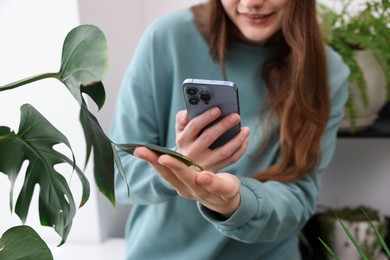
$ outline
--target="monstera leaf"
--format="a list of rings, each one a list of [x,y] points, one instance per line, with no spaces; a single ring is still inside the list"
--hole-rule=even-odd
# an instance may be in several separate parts
[[[40,186],[39,201],[39,212],[42,225],[53,227],[62,238],[61,244],[65,241],[70,230],[76,209],[73,197],[65,178],[54,169],[54,166],[61,163],[68,163],[73,167],[81,180],[83,192],[80,206],[84,204],[88,199],[90,192],[89,183],[83,173],[76,165],[74,157],[70,159],[63,154],[53,149],[53,146],[57,144],[65,144],[71,151],[71,147],[66,137],[51,124],[37,111],[30,105],[26,104],[21,107],[21,119],[18,133],[15,133],[6,127],[0,127],[0,171],[8,175],[13,187],[22,165],[25,160],[29,162],[27,167],[25,180],[16,202],[15,211],[16,213],[24,223],[26,219],[36,183]],[[12,209],[13,188],[11,189],[10,204]]]
[[[60,79],[67,87],[79,103],[81,106],[83,102],[80,90],[80,86],[84,86],[96,82],[101,81],[106,74],[108,66],[106,39],[104,35],[97,27],[90,25],[82,25],[70,31],[65,39],[62,52],[62,57],[60,70],[58,73]],[[93,98],[95,101],[97,97],[92,93]],[[92,91],[85,91],[89,95]]]
[[[28,226],[19,226],[8,229],[3,235],[0,239],[0,259],[5,260],[28,259],[52,260],[53,256],[50,250],[46,244],[32,228]]]
[[[100,192],[107,197],[112,204],[115,205],[114,180],[114,163],[110,140],[105,134],[94,115],[90,112],[82,95],[82,93],[88,94],[100,110],[103,106],[105,101],[105,93],[103,84],[101,80],[106,74],[108,65],[106,39],[104,35],[97,27],[90,25],[78,26],[67,35],[64,43],[60,70],[58,74],[61,80],[80,104],[80,119],[84,132],[86,143],[86,153],[87,157],[85,163],[87,164],[92,150],[94,155],[94,178]]]
[[[80,179],[83,191],[80,206],[87,202],[89,195],[89,182],[76,164],[73,154],[71,159],[53,149],[55,144],[64,144],[71,150],[70,144],[64,135],[52,125],[37,111],[30,105],[22,105],[21,110],[21,120],[18,133],[13,132],[9,127],[0,126],[0,172],[7,174],[11,183],[10,198],[10,207],[12,212],[14,208],[13,201],[14,185],[24,161],[29,161],[24,184],[18,196],[14,210],[24,223],[25,222],[35,185],[40,185],[39,202],[39,208],[41,224],[53,227],[62,238],[61,244],[65,242],[71,228],[76,209],[73,197],[65,178],[54,169],[55,164],[66,163],[71,164]],[[86,154],[85,167],[93,151],[94,157],[94,177],[100,192],[106,196],[113,205],[115,205],[114,180],[114,162],[115,162],[123,179],[125,179],[125,175],[117,149],[121,149],[131,154],[138,145],[144,146],[160,154],[169,154],[181,160],[188,165],[194,165],[202,170],[201,166],[197,165],[188,158],[176,152],[157,145],[149,144],[115,144],[107,137],[96,118],[89,110],[83,95],[88,95],[96,104],[100,111],[105,101],[105,94],[104,87],[101,81],[106,74],[108,65],[105,35],[96,27],[91,25],[80,25],[69,32],[64,42],[62,53],[61,66],[58,72],[41,74],[23,79],[0,87],[0,92],[16,88],[32,82],[48,78],[55,78],[63,83],[80,105],[80,121],[84,132],[86,143]]]
[[[84,132],[87,145],[87,157],[85,161],[87,163],[91,153],[93,150],[95,160],[94,173],[95,178],[100,191],[114,204],[115,200],[114,193],[114,170],[113,159],[107,159],[113,157],[111,149],[111,143],[102,130],[95,117],[89,112],[83,97],[82,93],[88,94],[100,110],[105,103],[105,94],[104,87],[101,80],[106,74],[108,65],[106,40],[104,35],[96,26],[90,25],[80,25],[69,32],[63,44],[61,66],[59,72],[55,73],[45,73],[31,77],[0,87],[0,92],[18,87],[39,80],[47,78],[55,78],[63,83],[79,103],[81,108],[80,117]]]
[[[114,206],[115,204],[114,181],[114,167],[113,152],[111,148],[112,141],[107,137],[96,118],[89,110],[84,100],[80,112],[80,121],[84,131],[87,149],[87,161],[90,156],[91,150],[93,151],[94,155],[93,157],[94,161],[94,176],[96,184],[99,189],[99,191],[107,197]],[[94,93],[89,95],[94,99],[99,108],[104,104],[104,100],[99,99],[103,95],[95,95],[100,93],[104,93],[104,88],[100,81],[81,90],[84,94],[85,90]]]

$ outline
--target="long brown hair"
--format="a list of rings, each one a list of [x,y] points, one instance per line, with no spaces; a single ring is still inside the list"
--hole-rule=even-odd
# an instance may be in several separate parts
[[[316,4],[314,0],[289,0],[286,16],[283,22],[282,29],[278,43],[279,49],[278,54],[267,62],[264,71],[264,76],[269,92],[266,102],[263,107],[263,111],[267,111],[269,116],[276,115],[280,124],[280,157],[275,164],[253,176],[260,181],[275,180],[285,182],[289,182],[297,180],[314,170],[321,158],[321,139],[329,117],[330,107],[327,66],[324,43],[317,20]],[[220,0],[210,0],[207,4],[196,6],[192,8],[198,28],[208,41],[211,55],[218,59],[224,73],[224,62],[228,45],[228,41],[235,29],[233,25],[225,13]]]

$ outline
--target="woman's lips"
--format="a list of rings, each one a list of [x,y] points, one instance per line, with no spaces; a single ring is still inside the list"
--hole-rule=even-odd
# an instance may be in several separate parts
[[[271,18],[273,14],[274,13],[266,14],[257,14],[245,13],[241,13],[241,15],[245,21],[249,23],[249,24],[256,25],[261,25],[267,23]]]

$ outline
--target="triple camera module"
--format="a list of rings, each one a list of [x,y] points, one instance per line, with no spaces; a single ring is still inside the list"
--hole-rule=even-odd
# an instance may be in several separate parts
[[[186,90],[186,92],[189,97],[188,102],[193,105],[196,105],[201,101],[205,103],[207,105],[211,99],[211,96],[207,89],[203,89],[199,92],[198,88],[194,87],[188,87]]]

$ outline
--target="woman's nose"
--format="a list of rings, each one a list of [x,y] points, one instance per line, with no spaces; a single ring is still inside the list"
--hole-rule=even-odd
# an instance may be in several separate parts
[[[245,8],[250,9],[257,9],[262,8],[260,7],[264,4],[265,0],[242,0],[241,3]]]

